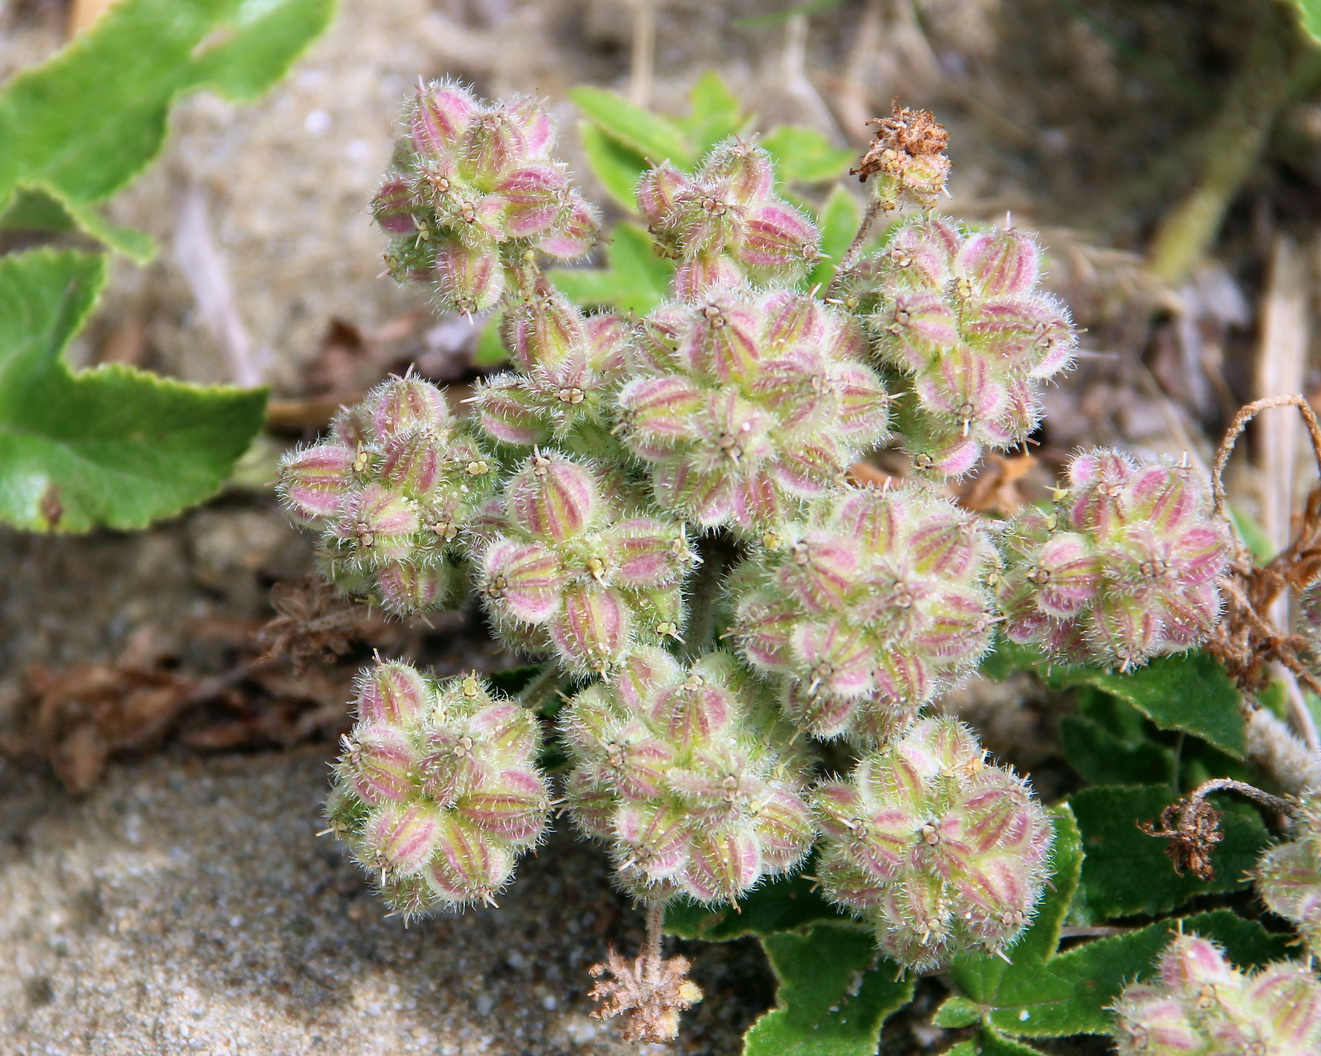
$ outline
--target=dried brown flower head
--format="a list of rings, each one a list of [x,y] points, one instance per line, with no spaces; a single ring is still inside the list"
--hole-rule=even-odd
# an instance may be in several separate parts
[[[872,176],[878,177],[872,189],[882,208],[890,212],[904,204],[930,209],[943,191],[951,164],[943,152],[948,142],[949,132],[935,120],[932,112],[901,107],[896,102],[892,103],[891,117],[870,119],[867,123],[877,128],[871,144],[857,166],[849,171],[864,183]]]
[[[611,947],[605,964],[595,964],[589,970],[592,977],[598,980],[589,996],[601,1003],[592,1013],[594,1018],[605,1019],[624,1015],[620,1036],[627,1042],[669,1042],[677,1036],[680,1013],[702,1000],[702,990],[686,976],[691,963],[681,955],[666,959],[645,953],[632,961],[626,960]]]
[[[1203,800],[1191,796],[1167,806],[1161,813],[1158,827],[1150,821],[1138,823],[1138,827],[1147,835],[1169,839],[1166,852],[1178,876],[1190,870],[1199,880],[1208,881],[1214,879],[1215,872],[1211,859],[1212,848],[1224,839],[1220,826],[1222,813]]]

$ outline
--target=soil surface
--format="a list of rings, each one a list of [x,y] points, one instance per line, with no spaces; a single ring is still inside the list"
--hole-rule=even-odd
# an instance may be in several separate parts
[[[413,629],[342,611],[299,581],[311,572],[311,546],[284,523],[268,487],[279,452],[321,427],[335,405],[412,362],[441,382],[470,380],[471,326],[435,316],[423,298],[380,277],[383,243],[364,207],[386,165],[398,103],[418,77],[458,76],[488,95],[530,91],[551,101],[574,169],[584,174],[567,88],[584,82],[637,93],[673,113],[703,71],[715,67],[764,119],[816,125],[840,143],[865,144],[864,120],[901,103],[932,107],[952,131],[952,214],[1044,230],[1052,283],[1087,329],[1079,369],[1051,393],[1029,486],[1042,487],[1071,447],[1107,441],[1204,458],[1235,405],[1260,393],[1261,305],[1278,294],[1281,253],[1296,266],[1293,299],[1310,318],[1321,252],[1315,204],[1321,184],[1321,109],[1311,96],[1286,105],[1243,192],[1234,197],[1215,257],[1186,282],[1161,284],[1139,267],[1152,233],[1199,176],[1204,136],[1274,0],[1220,0],[1196,5],[1119,0],[1079,5],[1061,0],[846,0],[798,21],[759,18],[790,3],[655,0],[654,77],[639,85],[630,54],[640,0],[346,0],[334,26],[265,100],[244,109],[202,94],[177,105],[166,155],[109,208],[113,219],[150,231],[162,252],[148,267],[116,260],[108,295],[72,354],[79,364],[120,361],[202,382],[270,383],[274,422],[222,496],[146,533],[59,539],[5,535],[0,555],[0,1050],[33,1055],[480,1053],[515,1056],[632,1051],[588,1015],[586,968],[612,943],[632,951],[640,940],[637,915],[612,891],[603,859],[562,833],[525,862],[500,907],[405,928],[372,899],[358,871],[318,829],[321,797],[354,672],[375,648],[451,671],[515,666],[468,614]],[[708,999],[687,1019],[676,1052],[737,1053],[741,1030],[774,999],[774,983],[754,943],[688,950]],[[0,79],[62,44],[69,10],[60,0],[0,0]],[[958,702],[1004,754],[1028,764],[1049,723],[1029,701],[973,691]],[[317,641],[253,637],[278,613],[315,613],[327,632]],[[889,1051],[941,1051],[953,1037],[900,1023]],[[1307,392],[1316,389],[1314,340],[1304,332],[1295,375]],[[1248,509],[1277,476],[1255,474],[1237,492]],[[296,665],[290,651],[324,649],[338,657]]]

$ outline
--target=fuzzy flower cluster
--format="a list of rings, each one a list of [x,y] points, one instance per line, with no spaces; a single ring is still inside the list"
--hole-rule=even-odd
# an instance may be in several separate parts
[[[921,706],[969,673],[991,645],[994,607],[988,583],[999,564],[988,535],[972,516],[935,493],[920,489],[849,488],[836,490],[813,510],[813,517],[768,533],[736,576],[734,636],[744,657],[756,668],[784,682],[786,716],[820,737],[842,736],[865,743],[885,742],[913,718]]]
[[[357,688],[357,722],[345,739],[326,813],[331,828],[346,844],[394,909],[409,917],[437,908],[490,900],[511,878],[518,854],[541,840],[550,807],[546,782],[536,766],[539,733],[534,716],[514,702],[494,699],[475,677],[468,675],[437,684],[402,662],[382,662],[365,672]]]
[[[846,315],[807,295],[779,288],[758,292],[745,286],[710,291],[703,303],[676,302],[659,308],[645,320],[637,366],[617,397],[623,440],[630,452],[648,467],[657,502],[703,527],[727,526],[747,531],[769,528],[800,505],[840,484],[852,461],[887,436],[887,395],[875,373],[862,362],[862,333]]]
[[[732,902],[766,877],[788,872],[808,854],[817,830],[803,797],[802,761],[780,747],[789,741],[759,697],[760,691],[730,654],[713,651],[684,669],[663,650],[635,652],[614,680],[589,687],[573,699],[561,718],[573,766],[568,782],[568,807],[581,830],[609,845],[622,885],[644,901],[664,900],[679,892],[704,903]]]
[[[775,178],[769,154],[756,145],[730,139],[716,146],[695,173],[687,174],[667,161],[644,173],[637,190],[637,200],[661,255],[680,260],[673,282],[677,296],[696,300],[712,287],[734,285],[744,281],[793,280],[819,259],[820,232],[803,214],[775,195]]]
[[[1268,908],[1293,923],[1305,947],[1312,956],[1321,956],[1321,795],[1312,790],[1303,794],[1292,839],[1270,848],[1259,861],[1255,872],[1256,890]]]
[[[1066,663],[1101,665],[1126,669],[1159,655],[1186,650],[1205,641],[1218,621],[1220,606],[1217,584],[1230,558],[1229,528],[1212,516],[1206,486],[1189,466],[1169,463],[1139,464],[1115,451],[1100,450],[1075,456],[1067,470],[1068,487],[1058,490],[1053,510],[1029,509],[1012,524],[1005,541],[1006,568],[998,595],[1008,637],[1015,642],[1036,644],[1049,656]]]
[[[461,563],[460,534],[497,487],[496,466],[478,442],[470,426],[453,418],[440,389],[420,379],[395,377],[374,388],[362,402],[337,414],[328,437],[283,458],[277,488],[286,510],[296,522],[319,532],[318,557],[327,577],[349,593],[373,598],[394,614],[414,615],[455,605]]]
[[[479,592],[503,639],[531,652],[553,652],[569,670],[580,673],[605,672],[640,646],[678,638],[685,617],[681,588],[686,573],[697,561],[681,521],[645,514],[625,484],[593,464],[581,464],[559,454],[535,451],[503,491],[503,511],[489,531],[477,561]]]
[[[923,971],[947,965],[953,956],[973,949],[997,954],[1014,943],[1031,920],[1047,875],[1053,832],[1049,817],[1021,777],[985,761],[985,751],[968,728],[948,717],[919,720],[886,747],[863,756],[847,780],[825,783],[816,790],[815,805],[826,833],[816,871],[826,895],[873,924],[879,949],[898,963]]]
[[[1242,1053],[1257,1056],[1311,1056],[1321,1050],[1321,983],[1303,963],[1278,961],[1248,975],[1231,966],[1213,943],[1192,934],[1177,934],[1160,957],[1156,978],[1128,986],[1115,1005],[1119,1056],[1217,1056]]]
[[[526,98],[487,104],[456,83],[438,82],[420,86],[415,101],[405,114],[406,137],[398,145],[392,169],[372,204],[375,220],[394,239],[385,259],[395,279],[436,286],[443,307],[468,314],[494,308],[504,295],[509,274],[529,250],[568,260],[584,256],[596,242],[597,223],[593,210],[570,184],[564,165],[550,157],[555,135],[550,117],[540,105]]]
[[[505,311],[502,339],[519,369],[502,373],[480,385],[472,399],[475,420],[486,434],[499,443],[519,448],[553,444],[575,453],[598,456],[618,444],[610,436],[612,424],[610,398],[622,382],[633,343],[630,324],[614,313],[587,315],[540,277],[535,280],[532,298]]]
[[[984,451],[1021,444],[1039,420],[1036,387],[1068,366],[1076,338],[1066,310],[1040,289],[1041,249],[1015,229],[968,232],[930,215],[897,221],[883,249],[845,267],[824,297],[791,288],[820,255],[818,230],[778,195],[768,154],[737,140],[719,145],[693,174],[662,163],[642,180],[637,197],[659,251],[679,261],[671,298],[643,319],[584,312],[538,271],[537,254],[570,260],[594,244],[595,218],[554,159],[550,119],[529,100],[489,103],[450,83],[424,85],[405,113],[408,135],[373,206],[396,279],[435,285],[449,311],[500,309],[512,369],[478,384],[465,419],[453,416],[440,390],[414,377],[392,378],[335,418],[329,437],[284,459],[278,491],[293,520],[319,533],[319,560],[332,581],[405,617],[479,598],[494,634],[511,649],[547,659],[524,704],[495,698],[474,676],[437,683],[402,663],[380,663],[363,677],[326,816],[389,901],[404,915],[491,899],[546,827],[551,794],[538,766],[537,694],[574,693],[558,719],[568,763],[563,802],[580,830],[608,846],[622,887],[648,906],[652,941],[635,963],[612,955],[596,985],[609,1013],[640,1015],[664,1034],[695,997],[680,960],[659,957],[661,904],[675,898],[727,904],[818,851],[817,877],[829,897],[867,921],[885,955],[918,970],[938,968],[962,952],[1004,953],[1029,925],[1047,876],[1053,825],[1023,779],[989,762],[972,732],[952,719],[921,717],[921,709],[967,677],[991,645],[994,627],[1060,661],[1125,667],[1203,642],[1215,624],[1229,541],[1191,470],[1097,451],[1075,458],[1051,508],[1027,511],[1001,532],[941,496],[931,478],[968,473]],[[1314,997],[1291,967],[1244,979],[1222,964],[1212,981],[1215,1009],[1179,998],[1197,1037],[1262,1021],[1297,1052],[1316,1051]],[[858,169],[884,208],[932,206],[948,171],[943,132],[927,115],[896,109]],[[1267,901],[1310,933],[1317,854],[1309,829],[1264,859],[1259,881]],[[850,485],[850,470],[893,437],[912,452],[921,482],[884,489]],[[1175,997],[1149,987],[1126,996],[1123,1014],[1154,1041]],[[857,760],[849,776],[807,788],[818,751]]]
[[[1041,418],[1035,385],[1060,373],[1070,363],[1077,338],[1066,307],[1040,288],[1040,248],[1032,238],[1015,230],[990,229],[966,234],[948,221],[921,215],[896,225],[883,249],[862,259],[841,278],[839,298],[866,321],[873,351],[894,391],[905,393],[895,404],[895,426],[921,470],[958,477],[972,469],[986,448],[1003,450],[1024,443]]]

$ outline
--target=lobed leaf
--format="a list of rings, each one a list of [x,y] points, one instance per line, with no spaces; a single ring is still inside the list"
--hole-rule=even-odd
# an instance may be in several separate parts
[[[1246,876],[1271,838],[1257,814],[1226,813],[1222,822],[1224,840],[1214,850],[1215,879],[1206,882],[1189,873],[1177,876],[1165,852],[1167,841],[1147,835],[1136,826],[1138,821],[1154,820],[1175,797],[1168,784],[1133,787],[1092,787],[1074,794],[1069,801],[1079,825],[1085,854],[1079,890],[1074,902],[1073,919],[1082,924],[1136,914],[1153,915],[1173,910],[1197,895],[1233,891],[1249,886]]]
[[[100,256],[38,250],[0,259],[0,520],[29,530],[81,532],[97,525],[120,529],[137,529],[214,494],[262,426],[266,391],[193,386],[115,364],[73,374],[61,356],[97,299],[105,279],[105,260]]]
[[[1321,44],[1321,0],[1294,0],[1299,12],[1301,26],[1313,45]]]
[[[686,136],[698,156],[703,155],[722,140],[741,133],[751,121],[744,113],[740,101],[727,84],[714,70],[708,70],[695,84],[689,94],[691,112],[688,117],[676,119],[676,123]]]
[[[870,934],[855,927],[820,923],[801,934],[780,932],[761,939],[778,982],[776,1008],[761,1016],[745,1034],[744,1056],[875,1056],[880,1030],[886,1018],[913,998],[914,981],[899,981],[896,965],[879,959]]]
[[[590,167],[610,197],[631,215],[637,216],[636,188],[640,177],[649,167],[643,155],[631,149],[604,132],[598,126],[583,120],[579,125],[582,144]]]
[[[1193,651],[1156,658],[1144,667],[1122,673],[1047,663],[1034,649],[999,640],[992,654],[981,664],[981,672],[997,682],[1020,670],[1041,674],[1047,686],[1056,690],[1090,685],[1134,706],[1162,729],[1185,731],[1199,737],[1238,760],[1243,758],[1246,750],[1246,728],[1238,689],[1218,661],[1207,652]]]
[[[811,289],[828,285],[857,231],[861,220],[861,211],[854,197],[841,187],[835,187],[820,209],[818,223],[821,234],[821,258],[816,264],[806,280],[806,289]]]
[[[158,154],[165,136],[168,106],[181,93],[208,86],[237,101],[251,99],[278,79],[302,50],[330,23],[334,0],[121,0],[90,30],[44,64],[17,73],[0,92],[0,212],[5,216],[16,193],[45,194],[86,232],[140,259],[151,251],[143,236],[124,232],[95,217],[88,207],[107,198],[136,175]]]
[[[659,115],[635,105],[614,92],[589,86],[579,86],[569,90],[570,97],[586,118],[607,135],[655,165],[668,160],[681,168],[690,169],[698,162],[697,154],[677,124]]]
[[[1063,716],[1059,725],[1063,753],[1066,759],[1088,783],[1099,785],[1130,785],[1162,783],[1171,788],[1175,773],[1175,759],[1172,751],[1148,739],[1128,740],[1116,735],[1095,719],[1083,716]]]
[[[853,925],[852,919],[824,900],[813,888],[813,883],[804,874],[789,878],[781,877],[762,885],[731,906],[712,908],[691,902],[674,902],[667,907],[665,925],[667,933],[690,939],[709,941],[726,941],[752,934],[763,937],[804,928],[820,923]]]
[[[857,153],[849,147],[835,147],[822,132],[805,126],[783,125],[770,130],[759,142],[771,154],[780,180],[792,183],[819,183],[839,180],[857,160]]]
[[[641,315],[650,311],[669,295],[669,282],[674,269],[673,263],[654,256],[650,235],[636,224],[622,222],[614,228],[611,242],[605,248],[605,267],[600,269],[568,268],[550,269],[549,276],[558,289],[571,299],[584,306],[609,307]]]

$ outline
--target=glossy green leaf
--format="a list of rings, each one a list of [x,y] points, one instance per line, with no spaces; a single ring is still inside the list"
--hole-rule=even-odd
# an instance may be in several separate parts
[[[1182,919],[1162,921],[1123,935],[1091,940],[1044,962],[1018,961],[1003,974],[993,994],[979,1005],[983,1024],[1009,1036],[1059,1037],[1077,1034],[1105,1034],[1111,1032],[1112,1018],[1109,1009],[1127,984],[1149,972],[1178,927],[1220,942],[1233,962],[1245,969],[1287,956],[1287,941],[1229,910],[1219,910]],[[944,1005],[932,1020],[938,1025],[944,1024]],[[960,1010],[968,1005],[960,999]]]
[[[548,272],[552,281],[566,296],[584,306],[604,306],[639,315],[646,314],[669,295],[669,284],[674,268],[673,262],[659,258],[654,254],[650,235],[638,225],[625,222],[614,227],[611,240],[604,249],[605,267],[600,269],[576,268],[556,268]]]
[[[97,526],[135,530],[214,494],[263,424],[265,391],[192,386],[115,364],[73,374],[61,355],[96,301],[105,278],[103,257],[38,250],[0,259],[0,519],[21,528],[78,532]]]
[[[977,1056],[1042,1056],[1041,1050],[1020,1039],[1009,1037],[987,1024],[979,1031],[976,1050]]]
[[[1238,890],[1249,885],[1245,877],[1270,839],[1260,818],[1254,813],[1227,812],[1222,819],[1223,840],[1211,855],[1216,878],[1204,882],[1190,872],[1177,876],[1165,852],[1169,841],[1147,835],[1138,828],[1138,822],[1156,822],[1162,809],[1177,798],[1167,784],[1137,787],[1093,787],[1077,792],[1069,801],[1079,825],[1084,853],[1080,887],[1074,906],[1074,919],[1083,924],[1124,916],[1160,914],[1179,907],[1194,896]]]
[[[745,1034],[744,1056],[875,1056],[880,1030],[886,1018],[913,998],[914,982],[897,980],[897,966],[878,957],[870,934],[855,927],[820,923],[801,934],[781,932],[761,939],[778,981],[777,1008],[761,1016]]]
[[[1055,687],[1091,685],[1130,703],[1163,729],[1181,730],[1198,736],[1235,758],[1242,758],[1246,750],[1245,722],[1241,710],[1241,695],[1221,664],[1205,652],[1189,652],[1155,659],[1145,667],[1123,674],[1076,668],[1063,669],[1048,675],[1048,682]]]
[[[294,59],[331,20],[334,0],[121,0],[87,33],[45,63],[16,74],[0,92],[0,209],[5,209],[20,185],[46,192],[91,234],[140,257],[145,244],[92,217],[88,208],[122,187],[158,154],[164,138],[169,103],[181,93],[208,86],[236,100],[248,100],[278,79]]]
[[[727,941],[747,935],[765,936],[801,929],[818,923],[853,924],[852,919],[827,902],[813,890],[813,882],[802,874],[789,878],[782,877],[763,884],[739,900],[736,906],[721,906],[714,909],[690,902],[674,902],[667,907],[665,925],[667,933],[691,939],[710,941]]]
[[[585,117],[605,133],[655,165],[667,160],[682,168],[689,169],[697,162],[696,153],[678,126],[666,118],[639,107],[613,92],[589,86],[580,86],[570,90],[569,95]]]
[[[1107,1033],[1110,1023],[1108,1008],[1127,983],[1149,968],[1179,924],[1168,920],[1122,935],[1091,940],[1059,954],[1060,927],[1078,884],[1082,867],[1080,837],[1066,806],[1057,807],[1054,890],[1044,900],[1036,920],[1022,941],[1009,951],[1012,963],[986,955],[959,958],[949,972],[958,991],[934,1014],[933,1024],[950,1028],[967,1026],[976,1018],[996,1030],[1012,1036],[1056,1037],[1084,1033]],[[1273,958],[1279,944],[1260,927],[1227,910],[1186,918],[1185,927],[1223,943],[1237,962],[1245,966]]]
[[[782,125],[773,129],[760,140],[761,144],[772,156],[779,176],[783,181],[811,184],[838,180],[847,175],[849,168],[857,163],[857,153],[850,148],[834,147],[824,134],[815,129],[802,126]]]
[[[712,70],[707,72],[697,81],[689,95],[691,110],[690,116],[676,120],[697,155],[703,155],[719,142],[744,130],[748,122],[740,101],[719,74]]]

